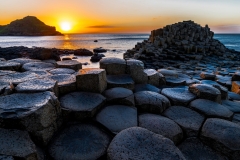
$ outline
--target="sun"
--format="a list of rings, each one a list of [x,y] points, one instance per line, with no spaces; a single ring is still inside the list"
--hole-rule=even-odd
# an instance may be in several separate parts
[[[67,31],[71,30],[72,27],[70,22],[62,22],[60,25],[60,26],[63,31]]]

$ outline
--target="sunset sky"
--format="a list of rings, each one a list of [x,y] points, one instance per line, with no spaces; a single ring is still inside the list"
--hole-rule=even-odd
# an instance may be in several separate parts
[[[163,27],[163,26],[185,20],[192,20],[202,25],[208,24],[213,31],[219,33],[240,33],[240,0],[0,0],[0,25],[5,25],[16,19],[20,19],[28,15],[37,17],[47,25],[56,26],[57,30],[61,32],[78,33],[148,33],[154,29]],[[68,23],[71,29],[68,31],[63,31],[61,25]]]

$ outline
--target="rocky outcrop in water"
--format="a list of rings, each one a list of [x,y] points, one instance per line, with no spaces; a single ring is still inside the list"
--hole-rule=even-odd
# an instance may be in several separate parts
[[[51,36],[62,35],[60,32],[56,31],[56,28],[52,26],[49,26],[44,23],[37,18],[37,17],[32,16],[28,16],[18,20],[13,21],[9,24],[4,26],[0,26],[0,36]]]
[[[149,40],[144,41],[141,43],[136,44],[135,48],[129,50],[124,54],[124,58],[132,58],[142,60],[147,68],[153,68],[157,69],[167,67],[175,67],[183,69],[194,69],[199,66],[198,63],[209,63],[213,64],[217,67],[231,67],[235,65],[239,65],[240,53],[236,51],[227,48],[219,41],[213,38],[214,33],[210,29],[207,24],[205,27],[203,27],[197,24],[192,21],[184,21],[178,23],[166,26],[160,29],[154,30],[151,33]]]

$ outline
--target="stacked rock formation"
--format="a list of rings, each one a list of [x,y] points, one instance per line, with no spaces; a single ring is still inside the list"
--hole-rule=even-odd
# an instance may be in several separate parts
[[[211,75],[202,76],[177,69],[145,69],[142,61],[132,59],[128,60],[108,57],[100,60],[100,68],[92,68],[82,69],[80,63],[76,61],[56,62],[45,62],[28,59],[16,59],[9,61],[1,60],[0,66],[0,159],[29,159],[33,160],[52,159],[109,159],[113,160],[124,159],[170,159],[174,160],[197,159],[240,159],[240,95],[229,91],[223,86],[213,80]],[[233,89],[239,84],[239,74],[235,73],[234,78]],[[207,80],[210,76],[212,80]]]
[[[169,25],[160,29],[154,30],[151,33],[149,40],[137,44],[132,50],[128,50],[124,55],[124,58],[132,58],[142,60],[147,68],[152,68],[156,69],[168,67],[175,67],[183,69],[189,69],[194,70],[202,66],[197,63],[212,64],[216,67],[228,67],[239,66],[240,62],[240,53],[233,50],[228,49],[219,41],[213,38],[214,33],[210,29],[208,26],[202,27],[192,21],[184,21],[175,24]]]

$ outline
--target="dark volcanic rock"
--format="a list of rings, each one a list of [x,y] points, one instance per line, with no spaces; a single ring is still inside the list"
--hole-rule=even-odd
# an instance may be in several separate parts
[[[10,74],[17,73],[15,71],[1,70],[0,71],[0,76],[8,75]]]
[[[25,64],[25,63],[34,62],[40,62],[40,60],[25,58],[18,58],[16,59],[12,59],[7,62],[11,62],[20,63],[21,65],[21,66]]]
[[[145,129],[138,127],[131,127],[133,128],[126,129],[121,132],[115,136],[110,145],[107,151],[108,158],[112,160],[127,159],[137,160],[142,159],[146,159],[150,160],[159,159],[160,156],[162,160],[163,159],[180,160],[181,160],[185,159],[182,154],[174,144],[172,141],[160,135],[154,133],[146,129]]]
[[[75,54],[73,55],[82,56],[92,56],[93,54],[94,53],[86,49],[81,49],[83,48],[79,49],[78,49],[73,52]]]
[[[22,66],[22,70],[25,71],[48,71],[53,69],[56,67],[52,64],[43,62],[28,62],[30,63],[26,63]]]
[[[199,130],[200,132],[200,126],[201,128],[203,121],[204,123],[204,117],[196,112],[188,108],[180,106],[172,106],[169,108],[163,113],[164,115],[165,116],[171,119],[177,123],[177,124],[181,126],[181,127],[188,137],[198,136]]]
[[[4,70],[17,71],[20,69],[21,65],[20,63],[12,62],[4,61],[0,61],[0,70]]]
[[[232,100],[236,101],[240,101],[240,95],[233,92],[228,92],[229,99]]]
[[[232,77],[232,81],[240,81],[240,72],[238,72],[234,73],[234,75]]]
[[[132,90],[134,89],[134,82],[131,77],[132,76],[130,76],[126,74],[122,75],[107,75],[107,88],[111,88],[120,87],[126,88]]]
[[[66,120],[67,119],[82,120],[82,119],[89,118],[93,117],[105,103],[106,98],[99,94],[94,93],[82,92],[74,92],[72,93],[66,94],[66,95],[60,98],[60,102],[63,114]]]
[[[11,156],[5,155],[0,155],[0,160],[13,160],[15,159]]]
[[[210,118],[212,119],[207,119],[202,128],[201,134],[201,138],[203,142],[207,144],[216,150],[225,154],[232,159],[239,159],[240,153],[240,125],[234,123],[229,121],[215,118]]]
[[[115,75],[124,74],[126,73],[126,61],[122,59],[113,57],[109,57],[102,59],[100,62],[100,67],[101,69],[105,69],[107,74],[111,75]]]
[[[239,102],[235,102],[227,100],[223,100],[225,101],[222,101],[222,105],[230,110],[235,113],[240,113],[240,100]]]
[[[205,145],[198,139],[194,137],[193,138],[189,138],[187,139],[182,143],[181,143],[178,147],[183,154],[185,156],[186,160],[221,160],[226,160],[227,158],[225,157],[213,150],[209,147]]]
[[[57,68],[55,69],[51,70],[48,72],[54,75],[59,74],[73,74],[76,72],[72,69],[66,68]]]
[[[142,84],[147,83],[148,79],[146,78],[148,78],[146,74],[144,72],[144,65],[142,61],[137,60],[133,59],[129,59],[128,61],[127,59],[127,70],[126,68],[127,74],[130,74],[135,83],[140,84]]]
[[[186,105],[190,104],[188,103],[194,100],[195,98],[196,100],[196,96],[184,88],[165,88],[167,89],[163,89],[161,93],[169,99],[172,105],[188,106]]]
[[[63,61],[58,61],[57,63],[57,67],[60,68],[67,68],[72,69],[76,71],[79,71],[77,70],[82,69],[82,64],[79,62],[75,60],[67,60]]]
[[[130,90],[125,88],[117,87],[116,88],[112,88],[105,91],[103,94],[107,99],[107,102],[113,104],[119,104],[124,105],[133,106],[135,105],[133,92]]]
[[[23,129],[27,130],[38,144],[45,145],[48,143],[52,136],[58,128],[57,123],[59,117],[61,113],[59,102],[52,92],[46,91],[48,92],[35,93],[27,94],[23,93],[19,93],[0,97],[0,101],[3,103],[0,103],[0,127],[9,128],[19,129]]]
[[[147,129],[153,132],[161,135],[170,139],[176,144],[178,144],[183,138],[183,133],[181,128],[173,121],[172,120],[162,116],[153,114],[143,114],[139,116],[139,126]]]
[[[134,90],[135,94],[136,92],[145,91],[150,91],[158,93],[162,92],[160,91],[162,90],[152,85],[148,84],[136,84]]]
[[[227,119],[231,119],[233,115],[233,112],[231,111],[226,107],[224,107],[224,106],[212,101],[204,99],[197,99],[193,101],[188,105],[191,107],[191,108],[205,115],[209,118],[218,118]]]
[[[18,84],[26,81],[31,80],[38,78],[38,75],[35,73],[25,72],[21,73],[17,72],[18,73],[15,73],[3,76],[2,78],[1,76],[2,80],[2,81],[7,82],[9,82],[15,85],[17,85]]]
[[[2,159],[1,154],[6,155],[13,156],[17,158],[29,160],[37,160],[37,152],[35,144],[33,143],[28,134],[26,131],[23,131],[11,129],[6,129],[0,128],[0,159],[2,160],[8,160],[7,158],[5,159],[4,158]]]
[[[102,48],[95,48],[93,49],[94,53],[103,53],[107,52],[107,50]]]
[[[189,86],[189,91],[196,95],[197,95],[197,97],[202,99],[206,99],[217,102],[217,103],[221,103],[221,92],[217,89],[212,86],[204,84],[194,84]]]
[[[82,159],[86,160],[89,159],[96,159],[101,158],[105,153],[106,155],[107,148],[111,140],[111,138],[102,130],[98,128],[94,125],[86,124],[76,124],[78,125],[73,125],[69,126],[59,133],[53,140],[50,145],[48,150],[52,158],[57,159],[66,159],[71,160]]]
[[[139,111],[143,112],[147,112],[152,113],[159,114],[161,113],[170,106],[170,103],[168,99],[164,96],[158,93],[149,91],[142,91],[134,94],[135,96],[135,101],[136,105],[139,110]]]
[[[105,126],[112,132],[116,134],[121,131],[127,128],[134,127],[138,125],[137,118],[137,109],[134,107],[125,106],[121,105],[111,105],[113,106],[108,106],[101,110],[96,116],[96,120]]]

